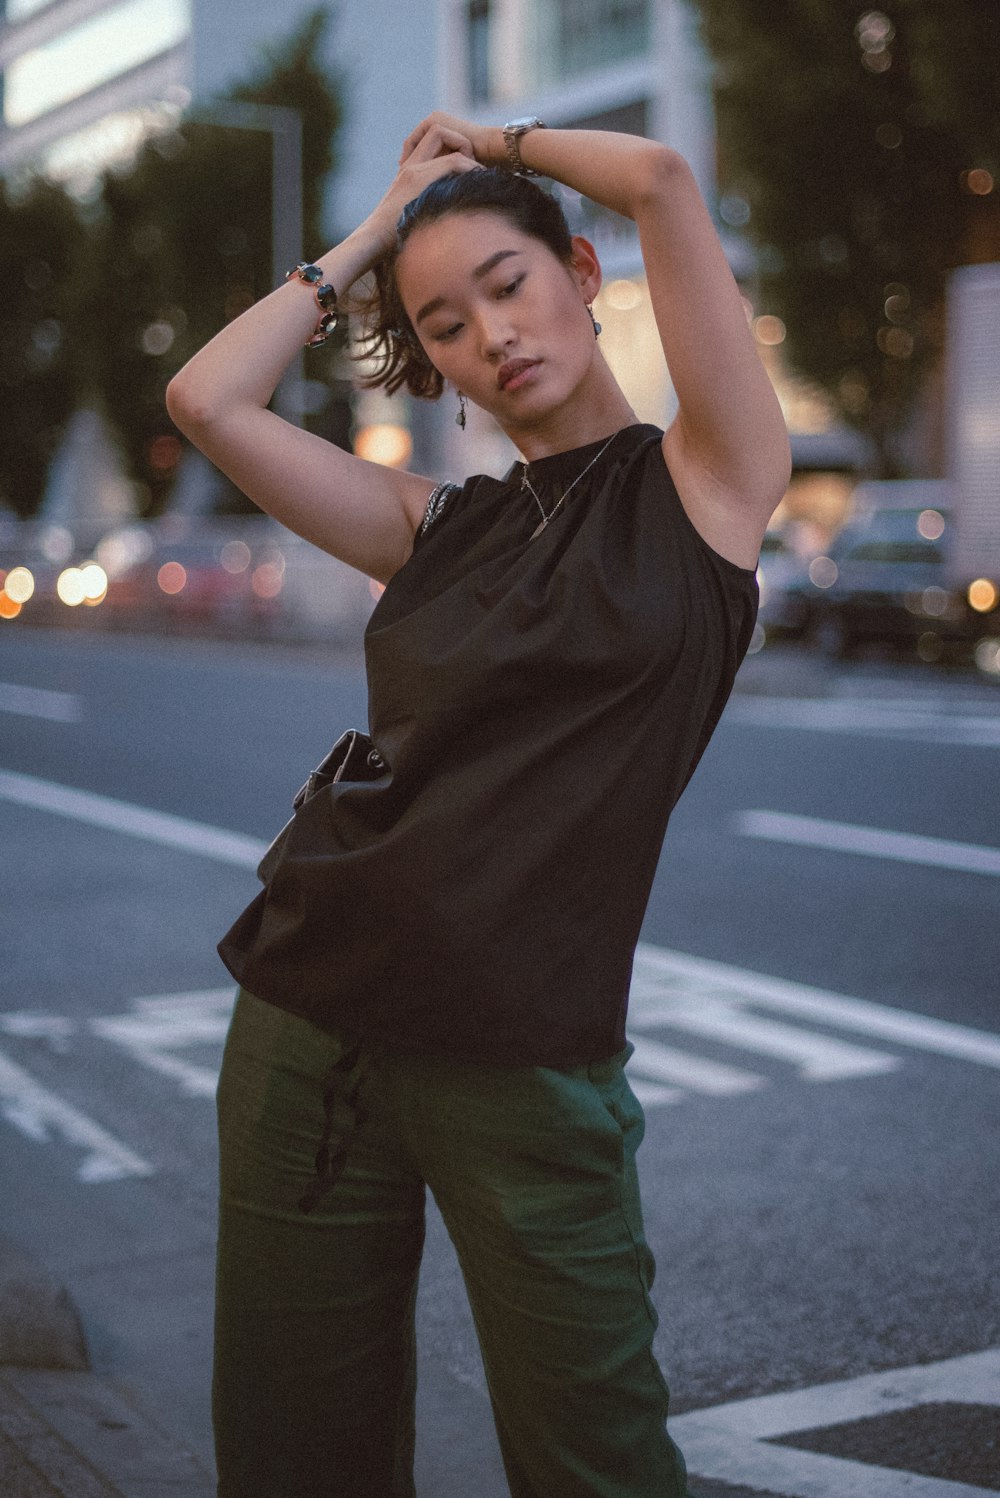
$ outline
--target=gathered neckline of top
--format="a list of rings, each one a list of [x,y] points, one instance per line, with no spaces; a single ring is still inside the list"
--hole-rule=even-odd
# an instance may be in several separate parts
[[[526,467],[532,482],[557,482],[563,477],[572,477],[589,458],[597,454],[613,434],[620,440],[626,434],[659,434],[659,429],[648,423],[633,423],[612,434],[608,434],[595,441],[583,445],[528,461],[520,458],[513,463],[500,482],[507,483],[515,481],[519,484]],[[617,441],[611,451],[618,449]]]

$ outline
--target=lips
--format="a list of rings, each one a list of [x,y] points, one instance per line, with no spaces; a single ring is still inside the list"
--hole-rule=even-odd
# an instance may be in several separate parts
[[[506,389],[511,383],[515,381],[529,369],[533,368],[541,361],[523,358],[508,361],[502,365],[497,374],[497,384],[499,389]]]

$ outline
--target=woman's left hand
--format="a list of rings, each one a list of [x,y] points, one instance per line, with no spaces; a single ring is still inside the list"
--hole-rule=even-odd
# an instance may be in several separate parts
[[[489,155],[492,137],[498,133],[490,127],[479,125],[441,111],[435,111],[419,123],[404,142],[399,164],[404,163],[422,140],[429,135],[436,134],[441,137],[441,152],[456,150],[455,136],[460,136],[468,145],[470,154],[482,165],[491,165]]]

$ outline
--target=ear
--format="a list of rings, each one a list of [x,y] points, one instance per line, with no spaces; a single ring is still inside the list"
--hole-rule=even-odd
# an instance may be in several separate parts
[[[571,267],[573,274],[579,285],[586,303],[591,303],[599,292],[602,282],[602,272],[596,251],[591,243],[582,236],[574,235],[571,240],[572,248]]]

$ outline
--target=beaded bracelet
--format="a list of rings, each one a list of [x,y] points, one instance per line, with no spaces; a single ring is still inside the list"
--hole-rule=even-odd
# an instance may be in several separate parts
[[[310,348],[319,346],[326,342],[339,323],[340,314],[336,306],[337,293],[331,284],[324,282],[324,272],[318,265],[306,262],[300,262],[286,274],[286,281],[294,276],[313,288],[321,314],[316,330],[306,342],[305,347]]]

